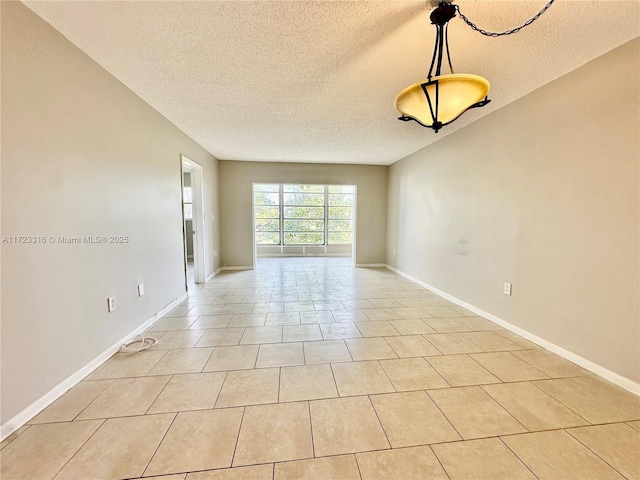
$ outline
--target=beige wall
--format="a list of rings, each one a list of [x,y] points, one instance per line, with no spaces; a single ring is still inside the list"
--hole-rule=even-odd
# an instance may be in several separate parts
[[[390,167],[387,246],[387,263],[435,287],[636,382],[640,381],[639,232],[640,41],[636,39],[430,146],[398,162]],[[503,282],[513,282],[513,296],[502,295]]]
[[[387,198],[387,178],[388,168],[383,166],[249,162],[220,161],[221,238],[222,260],[229,266],[251,266],[253,262],[252,199],[252,183],[299,183],[322,184],[344,184],[357,186],[356,264],[384,263],[385,249]]]
[[[184,154],[204,166],[207,218],[207,244],[210,250],[219,246],[219,227],[210,219],[217,214],[217,161],[173,125],[18,1],[2,3],[2,132],[2,235],[74,236],[79,235],[120,235],[130,237],[127,244],[2,244],[1,422],[5,423],[185,292],[181,203],[180,154]],[[118,310],[107,314],[107,296],[117,296]],[[137,298],[136,284],[144,281],[147,294]],[[214,272],[213,254],[208,256],[207,273]]]

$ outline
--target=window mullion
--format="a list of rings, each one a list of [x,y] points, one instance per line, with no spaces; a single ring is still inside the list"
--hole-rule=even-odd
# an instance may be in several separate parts
[[[328,201],[328,185],[325,185],[324,188],[324,242],[325,248],[328,244],[328,206],[329,202]]]
[[[283,186],[281,183],[279,186],[279,219],[280,241],[280,245],[283,246],[284,244],[284,204],[283,200],[284,196],[283,191]]]

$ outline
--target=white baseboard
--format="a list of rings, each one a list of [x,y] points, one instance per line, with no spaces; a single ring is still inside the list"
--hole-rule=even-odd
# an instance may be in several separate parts
[[[79,370],[70,376],[4,424],[0,426],[0,441],[2,441],[51,404],[102,364],[121,348],[121,346],[129,341],[137,335],[141,333],[169,312],[174,307],[187,298],[187,293],[185,292],[139,326],[120,340],[107,349]]]
[[[206,276],[205,281],[206,282],[210,280],[216,276],[222,271],[224,270],[224,267],[220,267],[212,273]]]
[[[631,380],[587,359],[576,354],[564,348],[527,331],[475,306],[470,304],[432,286],[392,266],[387,264],[386,268],[454,303],[511,331],[536,344],[576,364],[633,393],[640,396],[640,384]]]
[[[223,270],[230,271],[252,270],[254,270],[254,266],[228,266],[226,267],[222,267]]]
[[[383,268],[387,267],[387,265],[383,263],[371,263],[367,264],[355,264],[355,267],[360,268]]]

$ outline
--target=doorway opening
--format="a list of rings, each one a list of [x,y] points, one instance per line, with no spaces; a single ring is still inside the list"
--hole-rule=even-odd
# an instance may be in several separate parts
[[[185,278],[188,290],[189,284],[205,283],[204,220],[203,195],[203,181],[202,166],[182,154],[181,159],[181,171],[183,191],[183,226],[185,270]]]
[[[299,257],[312,256],[351,257],[355,259],[355,240],[356,204],[356,186],[352,185],[270,184],[253,183],[254,265],[258,258],[271,257]]]

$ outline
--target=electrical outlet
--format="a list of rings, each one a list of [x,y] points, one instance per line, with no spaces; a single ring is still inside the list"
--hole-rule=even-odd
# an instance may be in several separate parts
[[[116,297],[114,296],[112,297],[108,297],[108,312],[113,312],[117,307],[116,301]]]
[[[512,288],[512,284],[510,283],[505,282],[503,291],[505,295],[511,296]]]
[[[141,283],[137,285],[138,295],[139,297],[143,296],[145,292],[144,287],[144,283]]]
[[[218,251],[216,250],[214,250],[213,255],[215,257],[219,256],[218,255]]]
[[[396,249],[393,249],[393,255],[396,255]]]

